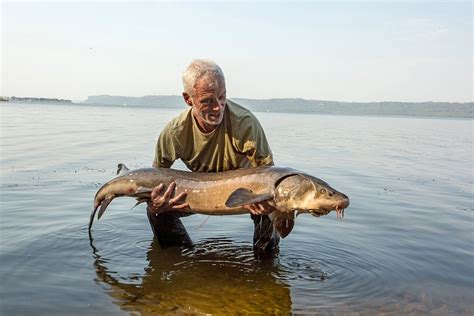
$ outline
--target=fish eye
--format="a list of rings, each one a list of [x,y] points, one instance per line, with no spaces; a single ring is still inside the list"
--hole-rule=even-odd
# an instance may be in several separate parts
[[[325,189],[321,189],[320,192],[321,194],[325,194],[326,192],[326,190]]]

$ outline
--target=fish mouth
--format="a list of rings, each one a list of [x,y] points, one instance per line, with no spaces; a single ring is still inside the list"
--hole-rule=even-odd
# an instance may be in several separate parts
[[[346,198],[340,202],[335,204],[334,207],[335,211],[336,209],[336,214],[337,218],[341,219],[344,218],[344,213],[345,209],[349,206],[350,203],[348,198]]]
[[[331,210],[323,209],[312,209],[308,211],[310,214],[316,217],[324,216],[325,215],[329,214]]]
[[[312,215],[316,217],[324,216],[325,215],[329,214],[332,210],[336,210],[336,215],[338,219],[342,219],[344,216],[345,208],[347,208],[349,204],[349,200],[344,200],[343,202],[337,203],[328,208],[310,209],[308,212]]]
[[[348,207],[350,203],[349,199],[347,198],[343,199],[343,200],[339,202],[334,205],[334,208],[344,209]]]

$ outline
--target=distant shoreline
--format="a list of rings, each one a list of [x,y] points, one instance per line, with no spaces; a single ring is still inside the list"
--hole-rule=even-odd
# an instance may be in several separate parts
[[[446,118],[474,118],[474,102],[459,103],[441,102],[370,102],[366,103],[358,102],[347,102],[316,100],[310,100],[298,98],[274,99],[263,99],[231,98],[231,99],[255,112],[284,113],[317,114],[338,115],[411,117]],[[153,95],[141,97],[99,95],[97,96],[89,96],[84,102],[75,102],[67,99],[27,97],[0,97],[0,102],[35,104],[55,104],[103,106],[153,108],[176,109],[185,109],[186,107],[181,96],[175,95]]]
[[[28,97],[17,97],[13,96],[11,97],[0,97],[0,101],[3,102],[11,102],[16,103],[14,102],[40,103],[72,103],[72,100],[66,99],[52,98],[48,98]]]
[[[391,116],[437,117],[447,117],[470,118],[474,118],[474,102],[461,103],[439,102],[369,102],[365,103],[359,102],[347,102],[316,100],[310,100],[298,98],[269,99],[229,98],[255,112],[288,113],[306,113],[340,115],[368,115]],[[167,108],[184,108],[186,107],[181,96],[173,95],[153,95],[141,97],[114,96],[106,95],[99,95],[97,96],[90,96],[82,103],[86,104],[126,106],[154,107]]]

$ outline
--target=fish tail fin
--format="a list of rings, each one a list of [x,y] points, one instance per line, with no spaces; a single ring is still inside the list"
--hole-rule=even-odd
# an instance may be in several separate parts
[[[101,202],[99,211],[98,215],[98,219],[100,219],[104,213],[106,209],[110,203],[113,199],[113,195],[112,197],[108,197],[106,198]]]
[[[100,204],[101,203],[94,203],[94,205],[91,212],[90,217],[88,228],[89,234],[90,235],[91,230],[95,215]]]
[[[89,238],[92,239],[91,230],[93,223],[95,215],[96,214],[98,209],[99,209],[98,218],[99,220],[107,208],[108,204],[109,205],[113,198],[113,195],[112,197],[108,197],[100,202],[99,201],[95,201],[90,216],[88,227]],[[99,207],[99,205],[100,206],[100,210]]]

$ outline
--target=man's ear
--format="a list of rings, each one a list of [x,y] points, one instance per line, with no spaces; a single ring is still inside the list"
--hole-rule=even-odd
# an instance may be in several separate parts
[[[184,92],[183,91],[182,95],[186,104],[190,106],[193,106],[192,99],[191,101],[191,97],[188,93]]]

